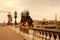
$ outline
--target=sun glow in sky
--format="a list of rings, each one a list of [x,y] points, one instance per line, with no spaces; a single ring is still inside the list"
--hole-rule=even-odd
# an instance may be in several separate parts
[[[17,21],[19,22],[20,20],[21,15],[20,17],[20,15],[22,11],[26,9],[30,12],[30,16],[31,16],[33,20],[41,20],[45,18],[49,20],[54,20],[55,16],[56,13],[57,15],[57,19],[60,20],[60,0],[0,0],[0,22],[4,22],[3,21],[7,22],[8,20],[7,15],[9,11],[11,12],[13,19],[13,23],[14,21],[14,11],[17,11],[18,15]]]

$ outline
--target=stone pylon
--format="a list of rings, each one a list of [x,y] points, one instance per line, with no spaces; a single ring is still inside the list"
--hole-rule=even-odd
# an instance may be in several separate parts
[[[11,12],[8,12],[8,16],[7,14],[8,18],[8,25],[12,25],[12,19]]]

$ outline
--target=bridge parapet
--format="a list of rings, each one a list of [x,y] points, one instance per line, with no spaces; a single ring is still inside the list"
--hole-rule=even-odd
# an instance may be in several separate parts
[[[28,37],[29,37],[28,39],[30,38],[30,40],[60,40],[60,30],[59,29],[45,29],[45,28],[30,28],[28,30],[32,30],[33,31],[31,36],[33,37],[32,39],[30,37],[28,33]],[[20,31],[21,28],[19,27],[19,25],[16,25],[19,31]],[[24,27],[22,27],[22,29],[24,29]],[[15,30],[17,30],[16,27]],[[20,32],[17,32],[20,33]],[[25,31],[25,30],[24,30]],[[31,31],[30,31],[31,32]],[[26,36],[25,36],[26,37]],[[27,38],[26,39],[27,39]]]
[[[30,28],[34,31],[33,36],[39,38],[41,40],[60,40],[60,30],[56,29],[51,29],[39,28]]]

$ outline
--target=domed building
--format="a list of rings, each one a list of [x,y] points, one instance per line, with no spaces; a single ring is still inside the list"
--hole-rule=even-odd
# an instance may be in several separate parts
[[[43,19],[42,22],[42,24],[48,24],[48,20],[47,19]]]

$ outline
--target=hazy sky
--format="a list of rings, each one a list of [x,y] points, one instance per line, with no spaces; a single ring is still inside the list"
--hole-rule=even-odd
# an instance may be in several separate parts
[[[41,20],[45,18],[49,20],[54,20],[55,16],[56,13],[57,15],[57,19],[60,20],[60,0],[0,0],[0,22],[4,22],[3,21],[7,22],[8,18],[7,20],[7,15],[10,10],[13,18],[14,17],[13,14],[14,16],[14,11],[17,11],[18,12],[18,16],[17,20],[19,23],[20,19],[20,13],[26,9],[29,10],[31,17],[35,20]],[[14,19],[13,20],[14,22]]]

